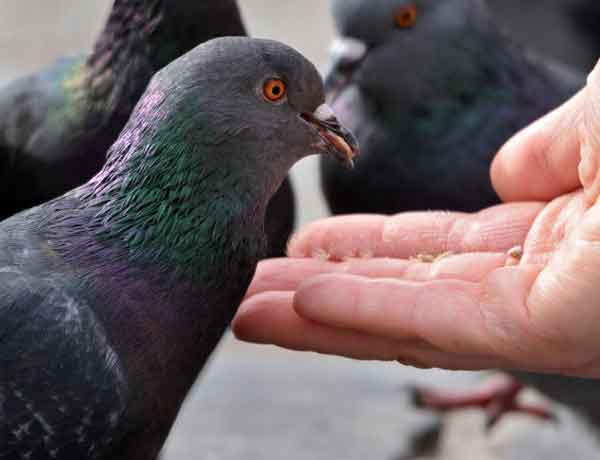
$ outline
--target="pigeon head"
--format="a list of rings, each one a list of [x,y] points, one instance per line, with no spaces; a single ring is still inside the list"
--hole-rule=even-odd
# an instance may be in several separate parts
[[[206,227],[207,215],[218,213],[222,222],[235,214],[251,220],[261,229],[266,205],[295,162],[308,155],[321,153],[335,157],[348,166],[358,150],[354,137],[342,127],[324,101],[323,83],[315,67],[298,52],[278,42],[240,37],[228,37],[207,42],[173,62],[155,75],[120,136],[109,152],[105,167],[91,182],[95,202],[100,202],[109,215],[110,233],[128,239],[132,223],[140,221],[139,212],[154,226],[160,220],[171,235],[173,231],[188,234],[195,231],[193,223]],[[161,238],[162,231],[146,229],[138,240]],[[187,246],[182,252],[196,250]],[[168,248],[172,255],[176,248]],[[155,212],[155,218],[148,219]]]
[[[473,67],[478,66],[486,52],[485,42],[490,20],[483,0],[334,0],[333,9],[340,38],[334,42],[332,49],[333,66],[327,80],[327,86],[330,97],[335,97],[340,90],[349,84],[357,84],[382,110],[400,106],[404,110],[441,94],[451,94],[456,86],[460,92],[464,81],[468,83],[474,74],[482,75],[478,68],[475,72]]]
[[[340,126],[332,111],[325,104],[325,94],[322,80],[314,65],[293,49],[277,42],[239,37],[217,39],[199,47],[168,66],[156,75],[133,116],[133,121],[146,120],[150,115],[161,118],[154,142],[164,142],[166,137],[171,142],[187,145],[190,156],[201,160],[203,168],[212,164],[231,173],[263,175],[271,174],[279,180],[296,161],[310,154],[323,153],[330,154],[350,165],[357,151],[356,142],[351,134]]]

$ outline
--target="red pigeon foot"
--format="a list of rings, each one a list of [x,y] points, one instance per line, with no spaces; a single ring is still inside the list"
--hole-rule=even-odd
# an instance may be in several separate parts
[[[486,428],[491,429],[507,414],[513,412],[524,414],[545,420],[554,420],[556,416],[545,406],[517,402],[517,399],[524,387],[519,381],[510,378],[494,379],[472,392],[448,392],[425,388],[414,387],[414,403],[419,407],[441,412],[449,412],[455,410],[473,408],[480,408],[485,410],[487,414]]]

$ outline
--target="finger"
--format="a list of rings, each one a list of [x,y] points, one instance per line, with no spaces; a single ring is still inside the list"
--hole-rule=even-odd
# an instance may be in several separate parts
[[[276,259],[264,261],[260,263],[246,297],[249,298],[259,293],[269,291],[295,291],[302,282],[308,278],[327,273],[342,273],[358,275],[373,278],[393,278],[411,281],[422,281],[438,279],[457,279],[465,281],[480,281],[494,269],[504,266],[509,258],[506,253],[470,253],[468,254],[449,255],[429,263],[422,262],[417,259],[392,259],[388,258],[366,259],[351,259],[344,262],[334,262],[316,259]]]
[[[505,359],[497,356],[491,357],[454,354],[428,348],[424,346],[403,346],[401,345],[398,350],[398,356],[397,361],[402,364],[422,369],[430,369],[435,368],[460,371],[471,371],[501,369],[511,369],[513,364]]]
[[[441,352],[424,343],[417,341],[392,341],[362,334],[353,331],[329,327],[304,319],[297,315],[292,306],[293,292],[268,292],[246,301],[240,308],[232,326],[237,339],[260,344],[271,344],[298,351],[310,351],[356,359],[367,360],[397,361],[402,364],[420,368],[442,367],[455,370],[480,370],[507,366],[506,360],[487,357],[454,355]]]
[[[595,203],[600,193],[600,80],[600,63],[589,76],[586,91],[586,97],[588,101],[585,107],[581,129],[581,162],[579,166],[579,174],[580,180],[584,187],[585,195],[587,201],[589,205]]]
[[[506,143],[500,150],[492,165],[491,174],[494,187],[501,198],[506,202],[525,201],[548,201],[562,194],[571,192],[581,187],[578,172],[578,166],[580,159],[579,127],[581,123],[586,102],[585,90],[582,90],[567,102],[521,131]]]
[[[581,190],[577,193],[564,195],[550,202],[539,215],[529,231],[524,247],[521,263],[526,264],[546,265],[554,258],[559,258],[556,253],[564,244],[565,238],[572,234],[580,225],[587,208]]]
[[[568,235],[552,252],[545,269],[537,279],[528,298],[530,316],[534,322],[545,322],[544,332],[548,341],[560,343],[565,349],[571,351],[571,363],[563,367],[567,370],[574,370],[581,374],[588,368],[597,372],[599,341],[596,327],[600,322],[600,311],[597,307],[600,258],[600,205],[596,205],[586,210],[582,204],[581,196],[576,195],[570,200],[556,200],[547,212],[542,213],[536,227],[541,227],[541,231],[550,232],[544,227],[551,227],[553,232],[557,231]]]
[[[355,359],[368,360],[397,360],[399,346],[397,342],[375,337],[370,337],[354,331],[336,329],[315,323],[298,316],[292,307],[294,292],[269,292],[251,298],[241,305],[232,324],[232,329],[237,338],[246,341],[263,344],[272,344],[299,351],[315,351],[327,354],[333,354]]]
[[[322,275],[304,282],[297,291],[293,306],[300,316],[327,326],[352,330],[369,335],[384,337],[390,340],[423,340],[448,352],[459,354],[489,355],[492,351],[487,344],[481,316],[477,311],[477,301],[481,292],[478,284],[458,281],[442,281],[419,283],[385,279],[369,279],[352,275]],[[454,341],[452,332],[440,340],[432,334],[432,327],[436,332],[440,322],[445,323],[451,315],[451,329],[456,329],[460,325],[462,337],[460,341]],[[427,324],[421,324],[428,320],[432,321]]]
[[[420,283],[391,280],[375,280],[349,275],[324,275],[308,280],[297,290],[293,306],[301,317],[326,326],[352,330],[362,334],[398,341],[423,341],[447,355],[486,356],[505,360],[512,367],[533,370],[564,367],[572,361],[571,357],[564,354],[559,344],[545,342],[538,324],[533,323],[527,302],[528,294],[541,268],[533,266],[496,269],[483,283],[444,280]],[[444,361],[433,365],[443,367]]]
[[[292,239],[288,251],[289,256],[297,258],[310,257],[332,260],[340,260],[357,257],[387,257],[405,259],[421,254],[438,255],[447,252],[459,253],[472,252],[504,252],[524,242],[528,230],[538,213],[543,209],[543,205],[538,203],[515,203],[495,207],[473,214],[435,212],[405,213],[394,216],[366,215],[340,216],[316,222],[307,226]]]

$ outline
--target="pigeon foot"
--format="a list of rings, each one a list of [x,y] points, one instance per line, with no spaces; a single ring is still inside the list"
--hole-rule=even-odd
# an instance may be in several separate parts
[[[415,406],[445,413],[455,410],[474,408],[481,408],[487,413],[486,429],[489,430],[496,426],[507,413],[522,413],[540,419],[550,421],[555,420],[553,413],[547,408],[540,405],[521,403],[517,401],[518,396],[523,389],[523,385],[514,379],[503,378],[502,380],[495,380],[471,392],[451,392],[437,391],[433,389],[415,387],[413,395]]]

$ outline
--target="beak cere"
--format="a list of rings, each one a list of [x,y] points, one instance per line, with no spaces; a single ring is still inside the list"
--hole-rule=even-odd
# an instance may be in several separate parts
[[[326,104],[321,104],[314,113],[310,114],[306,113],[301,116],[304,120],[316,128],[321,139],[321,141],[317,147],[320,150],[333,155],[347,167],[351,169],[354,165],[354,158],[359,155],[359,148],[358,143],[354,135],[340,124],[331,108]]]
[[[334,100],[338,93],[352,78],[355,71],[361,64],[367,55],[368,49],[367,45],[362,41],[348,37],[337,37],[331,46],[330,50],[332,66],[327,74],[325,81],[325,85],[328,101]]]
[[[363,60],[367,53],[368,49],[367,45],[363,41],[348,37],[338,37],[333,42],[330,48],[331,59],[334,63],[336,65],[342,68],[356,66]]]

